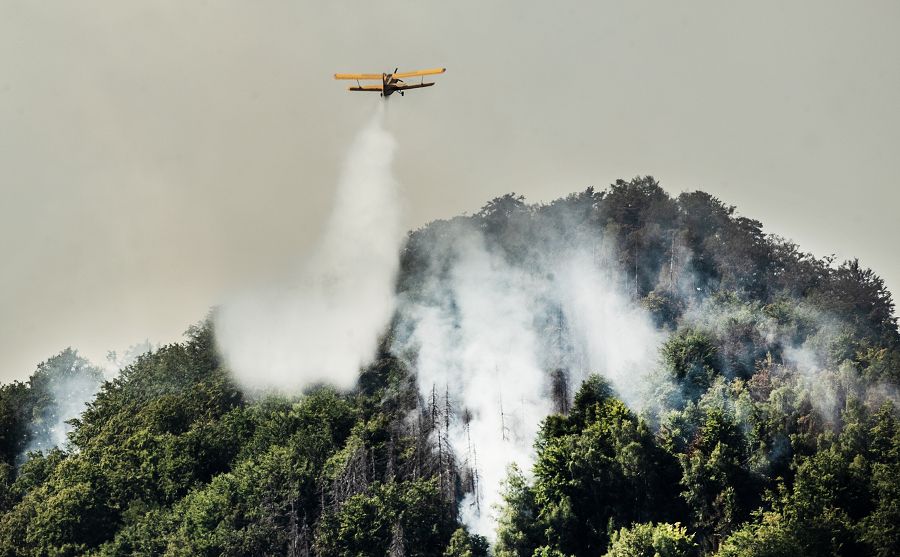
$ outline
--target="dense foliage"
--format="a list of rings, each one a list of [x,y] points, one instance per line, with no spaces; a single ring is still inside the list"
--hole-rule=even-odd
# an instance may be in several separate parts
[[[509,470],[494,547],[462,526],[456,508],[466,488],[465,476],[440,444],[439,396],[423,401],[413,373],[390,352],[390,330],[375,362],[363,371],[355,391],[344,393],[320,386],[294,398],[241,393],[215,354],[213,328],[208,322],[190,330],[186,340],[141,356],[103,386],[69,428],[68,443],[53,449],[46,431],[57,419],[65,396],[51,385],[73,375],[98,385],[100,374],[69,349],[39,367],[29,382],[4,385],[0,395],[0,555],[296,555],[593,556],[735,556],[900,555],[900,435],[896,389],[900,380],[900,344],[892,299],[882,280],[855,260],[842,263],[812,257],[702,191],[670,198],[651,177],[617,182],[603,193],[590,189],[546,205],[530,206],[514,194],[495,199],[466,220],[511,260],[525,260],[550,247],[548,237],[594,235],[612,249],[635,302],[644,306],[667,337],[642,408],[628,407],[605,379],[593,374],[559,410],[541,422],[533,474]],[[439,221],[411,233],[403,254],[399,290],[416,291],[434,238],[453,232],[453,221]]]

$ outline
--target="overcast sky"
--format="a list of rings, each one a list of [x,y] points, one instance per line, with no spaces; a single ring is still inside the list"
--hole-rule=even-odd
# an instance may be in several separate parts
[[[378,95],[347,92],[330,74],[447,66],[436,87],[390,99],[389,126],[398,137],[397,174],[405,197],[408,226],[476,210],[487,200],[513,190],[536,202],[636,175],[651,174],[672,194],[703,188],[813,254],[857,257],[885,278],[895,293],[900,286],[900,262],[896,256],[900,175],[900,39],[897,1],[720,2],[472,2],[142,1],[0,2],[0,380],[25,379],[38,363],[70,344],[94,359],[138,341],[170,342],[238,288],[274,276],[297,260],[313,242],[327,214],[342,159],[351,139],[379,101]]]

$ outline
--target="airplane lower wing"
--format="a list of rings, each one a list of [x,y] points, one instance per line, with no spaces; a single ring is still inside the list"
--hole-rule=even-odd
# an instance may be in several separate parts
[[[383,91],[382,85],[368,85],[370,86],[348,87],[348,91],[362,91],[379,92]]]
[[[408,85],[406,84],[394,87],[397,90],[403,90],[427,87],[435,85],[435,83],[432,82],[428,83],[410,84]]]

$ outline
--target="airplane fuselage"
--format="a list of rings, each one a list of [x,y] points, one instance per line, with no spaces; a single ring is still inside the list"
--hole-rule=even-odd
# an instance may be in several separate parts
[[[382,96],[387,97],[396,91],[398,91],[397,84],[401,84],[404,82],[401,80],[393,77],[393,74],[382,73],[382,77],[383,85]],[[401,97],[404,91],[400,90]]]
[[[386,98],[395,92],[399,92],[400,96],[404,96],[404,90],[413,89],[433,86],[434,82],[424,82],[409,84],[398,78],[394,77],[394,74],[390,73],[382,73],[382,92],[381,96]]]

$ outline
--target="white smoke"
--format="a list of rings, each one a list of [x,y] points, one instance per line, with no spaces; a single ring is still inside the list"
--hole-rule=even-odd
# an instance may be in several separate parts
[[[474,531],[493,539],[496,523],[495,508],[501,501],[500,487],[510,463],[529,473],[534,457],[533,445],[541,421],[553,410],[551,375],[562,368],[568,375],[568,399],[588,373],[597,372],[606,376],[623,399],[640,407],[640,388],[645,377],[655,369],[662,335],[623,289],[612,251],[597,259],[597,235],[548,239],[550,245],[515,263],[487,242],[481,230],[469,223],[454,225],[425,249],[427,268],[410,271],[412,277],[422,281],[396,301],[395,286],[403,237],[396,187],[391,171],[395,142],[382,126],[383,114],[380,110],[351,147],[338,190],[335,208],[323,237],[288,288],[265,288],[245,294],[221,308],[216,317],[216,334],[220,349],[236,378],[246,387],[296,391],[313,382],[329,382],[345,389],[354,386],[360,368],[373,358],[380,333],[386,331],[395,309],[397,320],[393,350],[414,370],[423,399],[430,399],[433,391],[447,394],[455,412],[447,436],[457,462],[477,472],[477,489],[466,497],[460,508],[461,519]]]
[[[86,375],[60,376],[49,384],[50,407],[44,410],[44,414],[38,418],[32,426],[32,438],[24,453],[35,451],[41,451],[45,452],[53,448],[64,448],[68,440],[68,435],[74,428],[68,421],[78,417],[85,411],[87,403],[93,400],[100,386],[99,378]]]
[[[375,115],[356,138],[348,154],[338,186],[333,210],[321,240],[286,287],[262,289],[244,294],[221,308],[216,317],[216,335],[219,348],[237,380],[246,387],[295,391],[311,383],[328,382],[342,388],[353,387],[361,366],[373,358],[379,337],[389,323],[395,305],[394,288],[403,233],[396,183],[391,172],[396,142],[384,126],[384,108],[381,102]]]
[[[666,335],[655,327],[649,314],[635,303],[624,291],[616,277],[615,269],[608,260],[595,261],[582,250],[570,254],[561,264],[554,290],[559,297],[571,331],[572,341],[584,354],[580,370],[600,374],[610,381],[619,397],[636,410],[644,409],[645,378],[657,368],[659,350]],[[587,374],[583,373],[575,379],[584,380]]]
[[[103,372],[87,360],[79,356],[75,350],[69,348],[39,365],[29,382],[37,401],[30,417],[29,432],[30,441],[18,458],[21,463],[28,453],[34,451],[46,452],[54,448],[64,448],[68,441],[68,435],[74,428],[68,421],[80,416],[86,410],[86,404],[93,400],[103,380]]]
[[[635,305],[621,289],[613,264],[590,257],[591,250],[559,244],[547,259],[535,257],[514,263],[488,245],[480,231],[466,225],[452,227],[432,248],[431,261],[422,286],[401,301],[395,352],[406,357],[416,373],[423,398],[429,399],[433,388],[440,394],[446,390],[457,414],[448,435],[458,461],[475,469],[479,481],[477,492],[468,495],[460,507],[461,519],[475,532],[493,539],[496,526],[496,508],[501,502],[500,485],[511,462],[528,474],[534,458],[533,445],[541,420],[552,411],[551,372],[563,368],[569,373],[569,397],[587,375],[593,372],[604,374],[624,399],[638,406],[643,379],[657,367],[659,345],[663,338],[644,311]],[[460,417],[467,414],[468,424]]]
[[[401,317],[412,321],[412,335],[408,340],[412,353],[417,354],[412,364],[418,375],[418,382],[424,397],[435,387],[440,392],[446,389],[456,406],[468,410],[471,416],[468,426],[456,420],[450,433],[450,440],[457,458],[476,468],[482,490],[468,496],[461,506],[462,519],[475,531],[484,535],[492,535],[491,507],[500,502],[498,488],[509,462],[529,471],[532,459],[532,444],[539,421],[550,411],[546,374],[541,367],[539,340],[536,335],[531,307],[536,286],[528,274],[509,266],[499,257],[488,252],[478,234],[467,234],[457,238],[457,259],[450,271],[449,284],[431,283],[434,305],[412,304],[401,308]]]

